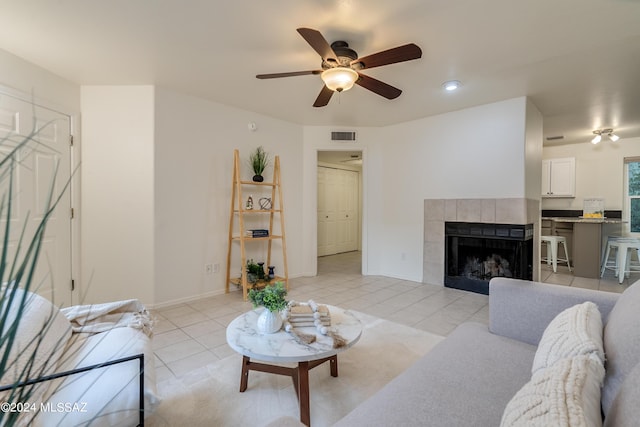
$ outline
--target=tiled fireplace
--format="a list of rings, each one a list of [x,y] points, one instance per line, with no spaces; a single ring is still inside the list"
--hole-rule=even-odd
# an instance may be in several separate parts
[[[507,199],[425,199],[424,204],[424,224],[423,279],[424,283],[444,285],[446,272],[445,259],[446,244],[445,239],[445,223],[450,222],[490,224],[505,224],[522,225],[533,224],[533,248],[539,248],[540,210],[540,200],[517,198],[509,198]],[[533,280],[537,280],[539,271],[539,250],[533,249]]]

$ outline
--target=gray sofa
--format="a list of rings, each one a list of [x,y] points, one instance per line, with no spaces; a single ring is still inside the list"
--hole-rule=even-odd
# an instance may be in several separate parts
[[[477,323],[466,323],[461,325],[442,342],[411,367],[349,413],[335,425],[340,427],[373,426],[499,426],[504,409],[516,392],[530,380],[532,365],[538,342],[550,321],[563,310],[585,301],[595,302],[602,316],[606,374],[602,391],[604,426],[640,426],[640,287],[639,282],[628,288],[623,294],[619,294],[502,278],[490,282],[490,327]]]

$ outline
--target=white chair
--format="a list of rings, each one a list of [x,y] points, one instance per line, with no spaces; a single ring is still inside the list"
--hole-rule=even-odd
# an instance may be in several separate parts
[[[557,266],[558,262],[566,263],[569,270],[571,273],[571,268],[569,259],[569,255],[565,236],[541,236],[541,242],[546,243],[547,247],[547,256],[541,259],[542,261],[546,261],[548,265],[552,265],[553,271],[555,274],[557,271]],[[565,258],[558,258],[558,244],[562,244],[564,251]]]
[[[609,236],[607,242],[606,250],[602,261],[601,272],[601,277],[604,277],[604,272],[608,269],[613,270],[615,275],[621,284],[630,273],[636,271],[640,272],[640,262],[636,261],[635,264],[633,258],[634,252],[637,259],[640,248],[640,239],[636,238]],[[615,257],[611,260],[611,249],[615,250]]]

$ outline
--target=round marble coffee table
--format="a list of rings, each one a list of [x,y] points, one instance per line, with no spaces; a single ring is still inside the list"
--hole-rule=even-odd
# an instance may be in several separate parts
[[[244,313],[233,320],[228,326],[226,332],[227,341],[231,348],[243,355],[242,368],[240,384],[240,392],[244,392],[247,388],[249,371],[253,370],[288,376],[292,378],[299,402],[301,423],[310,426],[309,385],[309,370],[326,362],[330,361],[330,372],[333,377],[338,377],[338,365],[337,354],[348,349],[358,341],[362,333],[362,326],[359,320],[348,311],[334,306],[328,306],[331,316],[331,329],[346,340],[346,345],[338,348],[333,348],[333,341],[331,337],[322,335],[312,327],[300,327],[295,330],[307,334],[316,334],[316,342],[309,344],[301,344],[289,333],[282,330],[272,334],[262,334],[256,330],[257,319],[263,309],[258,309]],[[280,366],[274,364],[260,363],[253,362],[251,359],[275,363],[285,363],[294,362],[298,364],[295,368]]]

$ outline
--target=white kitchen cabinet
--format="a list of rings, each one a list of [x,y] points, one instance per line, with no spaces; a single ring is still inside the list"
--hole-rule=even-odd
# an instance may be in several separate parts
[[[559,158],[542,160],[542,197],[575,197],[575,158]]]

